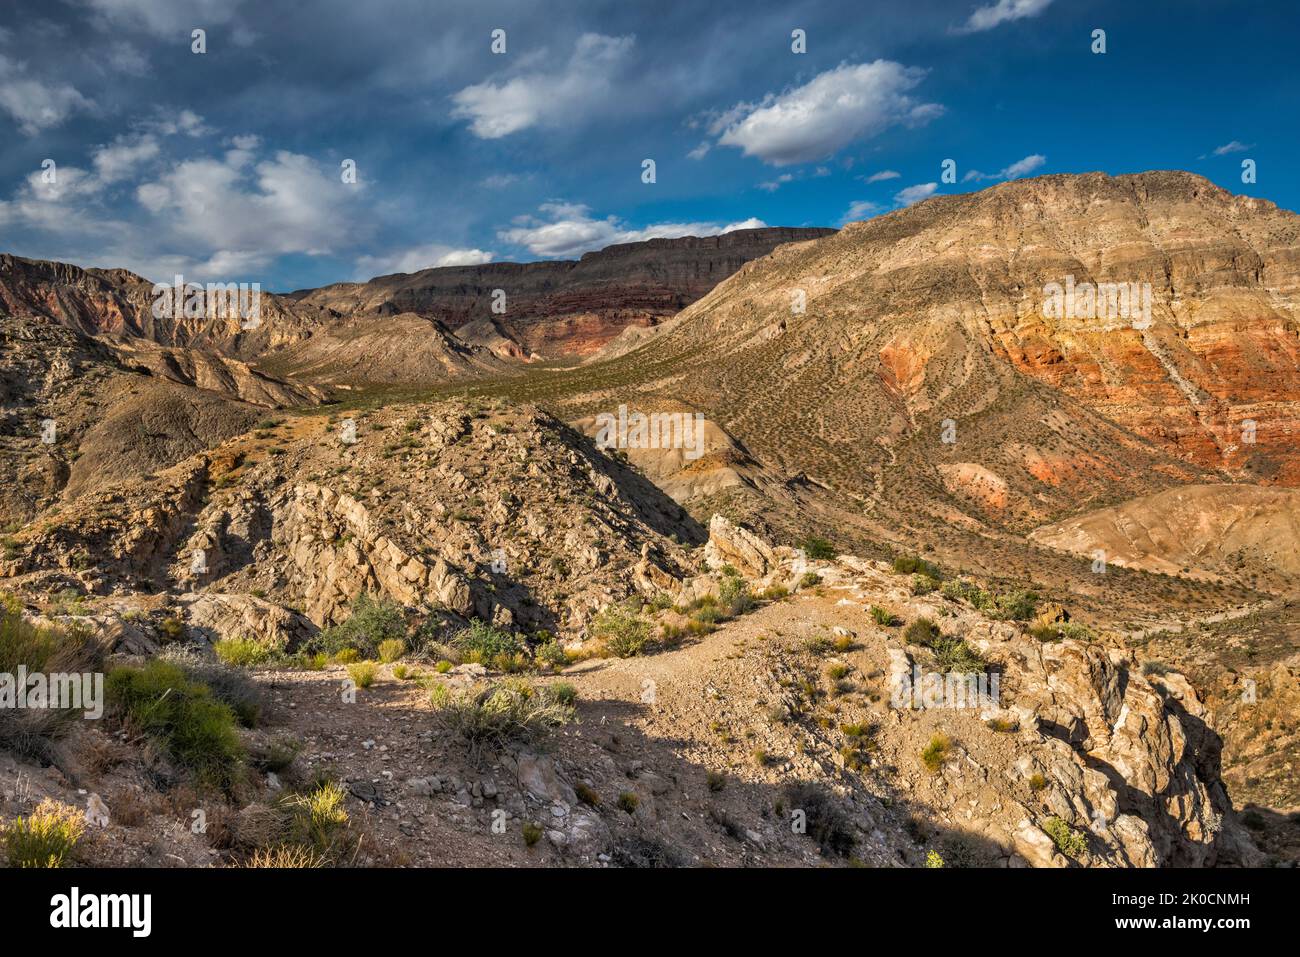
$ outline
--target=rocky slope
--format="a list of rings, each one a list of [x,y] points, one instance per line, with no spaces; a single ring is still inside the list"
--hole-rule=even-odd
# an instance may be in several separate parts
[[[0,817],[24,813],[46,796],[79,806],[91,790],[107,805],[109,822],[80,849],[84,863],[165,866],[239,863],[265,841],[267,811],[289,790],[321,776],[344,783],[347,813],[367,834],[355,864],[617,866],[774,865],[924,866],[938,858],[947,866],[1205,866],[1259,863],[1262,859],[1239,822],[1219,782],[1220,742],[1209,713],[1181,675],[1142,673],[1134,655],[1104,642],[1069,639],[1042,644],[1013,623],[991,621],[961,602],[935,595],[918,597],[884,565],[850,557],[812,563],[715,518],[703,559],[741,561],[757,586],[789,583],[797,593],[767,601],[714,631],[641,657],[588,660],[529,680],[539,686],[561,680],[577,695],[575,718],[540,743],[508,743],[477,758],[439,718],[426,687],[474,695],[502,677],[474,663],[437,674],[420,655],[404,663],[406,680],[390,668],[352,700],[338,693],[343,669],[254,671],[266,699],[261,727],[244,733],[253,754],[277,745],[289,758],[230,797],[189,791],[160,757],[86,721],[64,745],[60,766],[47,769],[0,754]],[[1002,678],[998,694],[957,707],[926,706],[906,693],[913,665],[927,672],[936,667],[932,650],[908,642],[900,625],[925,616],[981,653]],[[723,576],[694,563],[677,587],[678,600],[718,590]],[[202,807],[212,826],[200,834],[184,825]],[[867,606],[888,608],[896,623],[879,624]],[[798,586],[808,571],[821,577],[818,587]],[[190,628],[200,645],[209,638],[203,628]],[[114,600],[91,598],[103,613]],[[147,612],[130,624],[148,630]]]
[[[763,228],[735,231],[718,236],[663,239],[611,246],[573,261],[554,261],[431,268],[415,273],[378,277],[365,283],[343,283],[291,294],[298,302],[346,315],[393,315],[407,313],[440,320],[455,332],[476,323],[490,323],[513,344],[502,349],[548,358],[591,355],[626,328],[653,325],[679,312],[749,261],[766,255],[780,244],[829,235],[833,229]],[[492,312],[493,291],[505,291],[505,313]],[[471,328],[472,338],[483,334]]]

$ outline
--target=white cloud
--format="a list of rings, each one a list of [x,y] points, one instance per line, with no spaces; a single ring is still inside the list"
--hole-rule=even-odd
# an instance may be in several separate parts
[[[760,104],[741,104],[719,117],[713,124],[712,133],[722,132],[718,144],[740,148],[744,154],[778,166],[814,161],[831,155],[852,141],[875,135],[893,124],[921,124],[943,113],[939,104],[920,103],[906,94],[926,76],[926,71],[881,59],[868,64],[844,65],[820,74],[803,86],[765,97]]]
[[[1047,158],[1041,154],[1032,154],[1013,163],[994,174],[985,174],[977,170],[970,170],[963,177],[963,182],[1014,179],[1032,172],[1045,164]]]
[[[895,194],[894,201],[903,206],[909,206],[933,195],[938,188],[938,184],[934,182],[919,184],[907,187]]]
[[[867,183],[874,183],[893,179],[900,178],[901,174],[893,170],[882,170],[864,178]]]
[[[482,139],[496,139],[533,126],[556,126],[575,115],[585,115],[602,106],[612,106],[610,94],[616,74],[626,60],[634,42],[632,36],[616,37],[590,33],[579,36],[568,62],[557,72],[530,71],[499,83],[488,81],[463,88],[452,96],[454,117],[471,121],[470,130]]]
[[[777,176],[774,180],[760,183],[758,188],[769,192],[774,192],[778,190],[780,186],[792,181],[795,178],[789,173]]]
[[[138,124],[141,129],[167,136],[181,134],[196,138],[214,132],[203,121],[203,117],[188,109],[173,113],[159,109],[152,118]]]
[[[1220,156],[1236,152],[1241,152],[1249,149],[1251,147],[1236,140],[1233,140],[1228,143],[1218,147],[1213,151],[1215,156]]]
[[[542,217],[526,216],[516,218],[514,227],[499,231],[498,236],[503,241],[525,247],[532,254],[547,258],[574,256],[614,244],[637,242],[655,238],[675,238],[685,236],[714,236],[740,229],[763,228],[767,224],[755,217],[729,224],[704,222],[684,223],[661,223],[634,230],[614,216],[595,220],[586,205],[554,202],[541,205]]]
[[[975,9],[965,24],[954,31],[960,33],[970,33],[986,31],[994,28],[1005,22],[1009,22],[1037,15],[1048,7],[1053,0],[997,0],[996,3]]]
[[[26,75],[25,66],[0,53],[0,109],[7,113],[17,122],[19,130],[25,135],[33,136],[46,129],[59,126],[75,112],[92,110],[96,104],[69,84],[43,81]]]
[[[884,210],[880,205],[872,201],[863,200],[853,202],[840,220],[841,225],[851,222],[868,219]]]
[[[411,273],[434,267],[476,265],[492,262],[494,253],[477,249],[459,249],[437,243],[409,248],[382,256],[362,256],[357,260],[358,279],[368,279],[377,276],[398,273]]]
[[[100,147],[93,153],[92,160],[99,178],[104,183],[110,183],[131,177],[146,163],[156,158],[161,151],[155,136],[147,134],[133,139],[117,137],[112,144]]]
[[[235,15],[240,0],[84,0],[85,4],[98,14],[104,27],[119,26],[143,30],[158,37],[174,39],[179,36],[188,39],[191,30],[197,27],[205,28],[230,22]]]
[[[703,141],[687,153],[687,157],[691,159],[697,160],[701,159],[709,153],[712,145],[707,141]]]

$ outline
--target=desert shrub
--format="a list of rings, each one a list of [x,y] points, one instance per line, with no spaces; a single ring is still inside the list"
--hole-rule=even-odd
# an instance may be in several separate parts
[[[1170,673],[1173,669],[1168,665],[1161,662],[1152,660],[1148,661],[1142,663],[1141,669],[1143,676],[1163,676]]]
[[[1084,834],[1072,828],[1064,821],[1058,817],[1050,817],[1042,825],[1043,831],[1052,839],[1058,849],[1068,857],[1078,857],[1086,851],[1087,842]]]
[[[783,585],[771,585],[758,594],[757,599],[765,601],[778,601],[789,596],[789,589]]]
[[[272,660],[276,655],[275,651],[267,645],[252,639],[228,638],[219,640],[213,644],[213,650],[219,660],[226,664],[241,667],[249,667],[266,663]]]
[[[719,602],[729,616],[738,616],[754,608],[754,598],[747,583],[738,575],[725,575],[719,587]]]
[[[581,802],[592,807],[598,807],[600,804],[600,798],[596,791],[588,784],[584,781],[578,781],[574,786],[574,790],[576,795]]]
[[[810,571],[803,574],[799,580],[798,587],[802,589],[811,588],[821,584],[822,580],[821,576],[815,572]]]
[[[992,717],[986,722],[986,726],[991,730],[998,733],[1012,733],[1018,730],[1019,726],[1018,722],[1013,719],[1008,718]]]
[[[929,641],[929,646],[935,655],[937,668],[944,673],[968,674],[982,672],[987,668],[987,663],[979,652],[962,639],[954,637],[941,635]]]
[[[1031,790],[1035,792],[1041,791],[1047,787],[1047,782],[1044,776],[1040,773],[1034,773],[1028,780],[1028,784]]]
[[[244,751],[238,735],[235,713],[228,705],[216,699],[209,687],[188,677],[184,669],[174,662],[156,659],[139,666],[120,666],[109,673],[106,684],[109,700],[128,723],[151,736],[178,765],[204,784],[229,790],[235,784],[243,765]]]
[[[612,863],[617,867],[641,869],[678,868],[690,866],[690,861],[674,848],[660,840],[643,834],[634,833],[618,839],[610,853]]]
[[[940,635],[940,631],[937,625],[928,617],[919,617],[910,623],[904,631],[903,638],[909,644],[929,645],[931,641]]]
[[[838,681],[846,677],[853,671],[849,665],[841,663],[835,663],[830,665],[826,669],[827,677],[832,681]]]
[[[1039,596],[1031,591],[1020,589],[1002,593],[993,593],[964,580],[956,579],[945,582],[942,586],[942,593],[949,598],[964,600],[994,619],[1028,621],[1036,613]]]
[[[360,660],[360,654],[356,648],[343,648],[334,653],[330,658],[333,663],[346,665]]]
[[[832,560],[837,557],[838,552],[829,540],[815,536],[808,536],[800,542],[799,546],[804,552],[808,559],[815,560]]]
[[[708,771],[706,774],[706,785],[711,792],[721,792],[725,787],[728,779],[724,773],[715,771]]]
[[[362,592],[353,602],[348,619],[323,631],[309,641],[311,651],[323,651],[335,655],[346,649],[353,649],[359,656],[370,658],[378,657],[380,644],[386,640],[405,639],[406,625],[401,606],[386,598],[374,598]]]
[[[495,627],[478,619],[474,619],[470,624],[453,638],[451,643],[454,648],[468,659],[475,659],[486,664],[502,654],[511,658],[525,650],[523,642],[513,633]]]
[[[407,680],[408,678],[413,676],[408,667],[404,664],[398,664],[393,667],[392,672],[394,677],[399,680]]]
[[[945,867],[945,862],[943,858],[937,850],[931,849],[927,852],[925,864],[926,868],[936,869]]]
[[[283,844],[268,848],[259,848],[244,862],[243,866],[249,868],[290,869],[310,869],[326,867],[328,861],[308,848],[300,845]]]
[[[933,735],[930,741],[921,752],[921,758],[926,768],[933,773],[938,772],[946,760],[950,757],[953,746],[951,740],[947,735],[941,732]]]
[[[784,791],[784,800],[792,811],[803,811],[805,817],[806,833],[816,841],[824,853],[840,857],[848,857],[857,841],[850,820],[836,805],[832,796],[816,784],[800,782],[789,786]]]
[[[918,557],[911,557],[901,556],[893,560],[892,569],[897,574],[920,574],[936,581],[941,580],[943,576],[938,566]]]
[[[387,639],[379,643],[378,654],[380,662],[385,664],[395,662],[404,656],[407,651],[406,643],[400,639]]]
[[[371,687],[374,683],[378,668],[376,663],[372,661],[363,661],[347,665],[346,671],[357,687],[363,689]]]
[[[189,679],[206,686],[217,700],[229,706],[241,724],[246,727],[253,727],[258,724],[265,704],[265,691],[255,680],[239,668],[203,657],[196,649],[184,646],[170,646],[159,655],[159,659],[173,663],[181,667]]]
[[[554,668],[561,668],[568,664],[568,658],[561,643],[557,640],[551,639],[537,646],[534,656],[538,664]]]
[[[542,693],[550,699],[559,704],[568,707],[574,706],[577,698],[577,689],[569,682],[557,682],[543,687]]]
[[[307,793],[285,797],[281,806],[288,814],[288,835],[292,843],[309,849],[326,862],[339,863],[354,844],[349,825],[349,818],[345,805],[345,791],[336,782],[323,782]]]
[[[525,822],[522,827],[522,835],[525,845],[530,848],[537,844],[543,834],[543,828],[535,823],[529,822]]]
[[[872,605],[870,609],[870,613],[874,622],[883,627],[891,627],[898,623],[892,612],[879,606]]]
[[[25,666],[28,672],[81,674],[98,672],[103,668],[104,649],[89,631],[77,625],[53,627],[40,626],[23,619],[21,602],[10,596],[0,595],[0,674],[14,675],[20,666]],[[66,733],[83,712],[73,709],[37,708],[0,708],[0,749],[49,764],[56,759],[56,741]],[[82,702],[87,709],[92,702]]]
[[[292,739],[283,738],[257,745],[250,750],[249,763],[259,771],[280,773],[288,769],[293,763],[301,749],[301,745]]]
[[[922,574],[916,574],[912,576],[910,586],[912,594],[919,596],[931,593],[939,587],[939,580],[931,576]]]
[[[537,692],[526,683],[516,678],[490,686],[481,692],[441,693],[431,692],[437,721],[442,727],[465,740],[475,758],[485,750],[498,750],[510,742],[535,740],[553,728],[571,721],[574,715],[572,706],[563,704],[549,695]]]
[[[86,824],[84,814],[75,808],[48,798],[40,803],[32,814],[25,818],[20,816],[4,827],[0,837],[3,841],[9,866],[17,868],[60,868],[65,864],[84,832]]]
[[[445,674],[451,671],[453,667],[453,665],[451,661],[444,659],[439,661],[434,665],[434,670],[439,674]]]
[[[644,619],[628,605],[609,605],[592,621],[592,633],[601,640],[606,653],[622,659],[642,654],[650,643],[651,635],[650,623]]]
[[[622,810],[629,814],[633,814],[639,806],[639,797],[633,792],[621,792],[617,800],[617,806]]]

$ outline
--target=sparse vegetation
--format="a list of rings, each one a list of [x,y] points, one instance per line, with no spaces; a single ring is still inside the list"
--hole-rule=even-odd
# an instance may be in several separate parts
[[[404,640],[392,638],[380,642],[377,649],[380,662],[386,664],[392,663],[403,657],[407,652],[407,647]]]
[[[951,755],[953,745],[951,739],[945,734],[940,732],[933,735],[929,742],[921,753],[922,762],[930,772],[937,773],[942,767],[945,762]]]
[[[190,679],[182,668],[174,662],[156,659],[139,666],[120,665],[109,673],[106,684],[108,698],[123,719],[136,729],[153,737],[174,761],[203,784],[228,790],[235,784],[243,767],[244,751],[238,735],[235,713],[228,705],[216,699],[207,685]]]
[[[385,641],[405,639],[406,623],[401,607],[387,598],[374,598],[362,592],[353,602],[349,616],[344,622],[326,629],[309,642],[311,651],[322,651],[336,655],[350,648],[359,657],[378,658],[380,644]]]
[[[798,544],[808,559],[822,561],[835,559],[839,553],[828,539],[809,535]]]
[[[592,623],[592,633],[601,641],[606,653],[622,659],[643,654],[650,642],[650,623],[628,604],[606,606]]]
[[[219,660],[228,665],[240,667],[251,667],[267,663],[275,657],[275,651],[257,640],[238,638],[219,639],[213,646],[213,650]]]
[[[496,750],[511,741],[528,741],[538,738],[551,729],[571,721],[573,717],[573,707],[558,700],[544,688],[539,691],[519,679],[512,679],[490,686],[483,691],[452,694],[442,684],[443,694],[434,694],[434,704],[438,721],[444,728],[466,740],[475,759],[485,750]]]
[[[1072,828],[1063,820],[1058,817],[1050,817],[1042,824],[1042,829],[1053,841],[1058,849],[1068,857],[1076,858],[1085,853],[1087,845],[1086,838],[1083,833]]]
[[[17,818],[3,828],[0,832],[9,866],[17,868],[61,868],[67,862],[84,832],[86,824],[83,813],[76,808],[47,798],[40,803],[30,816]]]
[[[346,671],[357,688],[364,689],[371,687],[376,679],[378,667],[374,661],[362,661],[347,665]]]

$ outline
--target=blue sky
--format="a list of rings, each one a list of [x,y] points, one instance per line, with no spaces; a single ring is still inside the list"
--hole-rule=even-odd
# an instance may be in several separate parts
[[[124,266],[150,277],[257,281],[278,291],[450,263],[568,257],[612,243],[662,235],[708,234],[747,225],[835,225],[888,211],[932,194],[966,191],[1024,174],[1178,168],[1200,173],[1226,188],[1298,209],[1295,44],[1300,17],[1292,3],[1021,0],[909,0],[905,3],[690,2],[278,2],[267,0],[10,0],[0,16],[0,251],[99,266]],[[1255,160],[1258,182],[1241,183],[1242,159]],[[206,30],[206,53],[191,52],[195,28]],[[1093,30],[1105,30],[1106,53],[1091,52]],[[492,52],[492,30],[505,29],[505,53]],[[643,160],[655,160],[655,183],[642,182]],[[956,183],[941,180],[946,158],[956,162]],[[806,34],[806,53],[791,51],[795,29]],[[342,182],[345,160],[356,162],[356,183]],[[41,171],[53,159],[55,181]]]

